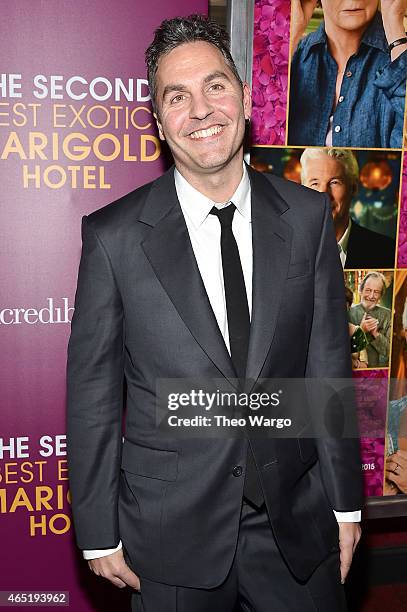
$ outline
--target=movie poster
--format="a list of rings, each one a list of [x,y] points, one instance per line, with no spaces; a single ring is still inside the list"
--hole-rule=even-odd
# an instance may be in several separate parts
[[[392,15],[370,8],[358,17],[363,34],[346,56],[336,52],[341,45],[340,34],[330,26],[338,18],[352,18],[335,15],[335,3],[280,0],[255,0],[253,55],[253,103],[251,164],[260,171],[272,173],[329,195],[339,254],[344,272],[345,291],[349,322],[349,346],[355,383],[361,439],[362,468],[365,478],[365,491],[368,496],[407,494],[407,411],[406,364],[407,346],[407,284],[403,268],[407,268],[407,166],[405,124],[407,54],[396,47],[389,53],[386,27]],[[406,29],[407,21],[400,18],[400,27]]]
[[[2,34],[0,44],[0,161],[2,196],[0,201],[1,229],[1,303],[0,307],[1,361],[0,507],[2,553],[0,557],[0,590],[41,591],[39,602],[69,606],[76,612],[121,609],[126,606],[125,594],[93,577],[75,544],[71,520],[65,433],[65,378],[66,356],[81,247],[81,217],[107,204],[161,174],[167,165],[154,124],[144,62],[144,51],[152,39],[154,30],[164,18],[196,12],[207,13],[207,0],[173,0],[169,3],[95,0],[85,2],[5,0],[1,4]]]

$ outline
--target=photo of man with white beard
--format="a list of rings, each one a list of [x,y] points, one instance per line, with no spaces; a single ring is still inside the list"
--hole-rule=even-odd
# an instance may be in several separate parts
[[[348,312],[349,322],[360,327],[365,332],[368,342],[366,349],[368,357],[368,368],[387,366],[389,361],[390,340],[391,328],[391,310],[379,304],[386,290],[386,284],[384,275],[377,271],[369,271],[363,279],[359,287],[360,299],[360,303],[351,306]]]

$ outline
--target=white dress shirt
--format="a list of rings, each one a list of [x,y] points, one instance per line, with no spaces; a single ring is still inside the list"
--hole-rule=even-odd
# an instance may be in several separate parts
[[[246,167],[243,164],[243,176],[235,192],[229,201],[225,203],[216,203],[192,187],[176,168],[174,172],[175,185],[178,198],[186,223],[193,250],[202,279],[212,308],[226,345],[230,353],[226,303],[223,276],[220,240],[221,234],[220,220],[214,215],[209,214],[212,207],[223,208],[232,202],[237,207],[233,217],[232,230],[236,240],[241,261],[250,315],[252,308],[252,273],[253,265],[251,219],[251,186]],[[335,515],[338,522],[358,522],[361,518],[361,511],[347,512],[338,512],[334,511]],[[116,549],[108,549],[83,551],[84,559],[91,559],[108,555],[119,550],[121,546],[121,541]]]

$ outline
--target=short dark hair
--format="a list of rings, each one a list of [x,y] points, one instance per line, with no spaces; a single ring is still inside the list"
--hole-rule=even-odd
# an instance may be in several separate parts
[[[240,85],[242,85],[242,81],[240,77],[230,51],[230,39],[229,35],[223,27],[216,22],[200,14],[193,14],[187,17],[177,17],[170,19],[164,20],[154,33],[154,38],[152,42],[145,52],[145,59],[147,67],[147,76],[149,84],[151,99],[154,112],[157,112],[156,95],[156,74],[159,60],[161,57],[182,44],[199,41],[203,41],[213,44],[222,54]]]

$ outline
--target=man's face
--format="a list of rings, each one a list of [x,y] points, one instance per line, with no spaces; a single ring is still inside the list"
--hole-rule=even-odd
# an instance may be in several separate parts
[[[360,30],[366,27],[374,16],[378,8],[378,0],[322,0],[322,5],[324,13],[324,18],[327,24],[331,23],[337,27],[346,30]]]
[[[336,225],[343,224],[347,224],[349,217],[349,211],[352,198],[355,192],[355,186],[346,174],[344,165],[339,161],[326,155],[321,155],[314,159],[308,159],[305,168],[306,175],[304,183],[306,186],[318,191],[327,193],[330,197],[333,220]]]
[[[362,305],[365,310],[370,310],[374,308],[379,302],[383,291],[383,284],[380,278],[369,277],[367,280],[362,290],[361,295],[361,301]]]
[[[244,84],[243,90],[221,53],[214,45],[201,41],[183,44],[160,58],[156,75],[157,87],[157,123],[161,139],[167,141],[172,153],[177,167],[186,177],[213,173],[225,167],[233,160],[243,156],[243,141],[245,129],[245,119],[250,118],[251,106],[249,86]]]

